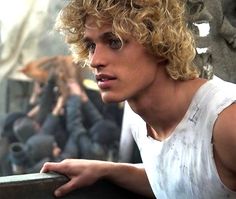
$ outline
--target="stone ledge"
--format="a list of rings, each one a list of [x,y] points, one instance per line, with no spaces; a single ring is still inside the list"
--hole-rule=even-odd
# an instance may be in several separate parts
[[[0,198],[3,199],[54,199],[53,191],[59,186],[65,183],[68,179],[64,176],[58,174],[52,173],[38,173],[34,174],[16,175],[12,176],[0,177]],[[76,190],[65,196],[60,198],[65,199],[124,199],[145,199],[145,197],[135,194],[122,188],[117,186],[106,180],[102,180],[90,186]]]

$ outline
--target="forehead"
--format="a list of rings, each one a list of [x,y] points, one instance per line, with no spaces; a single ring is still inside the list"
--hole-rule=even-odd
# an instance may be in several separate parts
[[[102,32],[100,33],[106,32],[110,32],[112,31],[112,27],[111,23],[102,22],[95,17],[91,16],[89,16],[86,18],[85,25],[85,35],[97,32]]]
[[[84,28],[83,40],[97,40],[101,39],[110,38],[114,36],[120,38],[118,39],[123,39],[131,41],[135,41],[138,43],[137,39],[130,33],[131,34],[126,34],[124,35],[121,31],[120,33],[118,28],[118,30],[113,27],[111,21],[112,20],[104,21],[106,22],[97,19],[96,17],[92,16],[88,16],[85,21]]]

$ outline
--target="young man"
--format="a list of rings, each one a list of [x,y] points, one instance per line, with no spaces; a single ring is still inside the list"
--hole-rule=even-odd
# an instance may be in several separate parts
[[[137,122],[132,125],[133,135],[139,147],[143,162],[143,166],[121,163],[81,160],[65,160],[60,163],[46,163],[41,172],[55,171],[67,175],[71,180],[55,191],[55,196],[61,196],[77,188],[91,184],[101,178],[109,179],[121,186],[149,197],[154,197],[162,199],[187,198],[197,199],[201,198],[213,199],[236,198],[236,125],[235,121],[236,117],[236,86],[216,78],[209,81],[198,78],[198,73],[192,62],[195,55],[193,38],[186,25],[184,11],[186,3],[181,0],[128,0],[124,1],[112,0],[72,0],[59,16],[57,28],[65,33],[67,42],[71,44],[72,53],[77,61],[84,61],[92,67],[104,102],[119,102],[127,99],[133,119]]]

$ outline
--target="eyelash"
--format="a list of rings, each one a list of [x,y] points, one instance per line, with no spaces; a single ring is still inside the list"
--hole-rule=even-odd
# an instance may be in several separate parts
[[[93,53],[96,47],[96,44],[92,42],[86,42],[85,44],[85,48],[90,54],[92,52]]]
[[[120,49],[122,46],[122,41],[120,39],[116,38],[115,39],[113,38],[109,38],[111,39],[107,39],[103,42],[106,43],[111,49],[116,50]],[[85,49],[90,53],[94,53],[96,46],[96,44],[92,42],[88,42],[90,41],[86,42],[85,43]]]
[[[120,39],[116,38],[114,39],[108,39],[108,42],[107,42],[112,49],[116,49],[117,50],[121,48],[122,46],[122,41]]]

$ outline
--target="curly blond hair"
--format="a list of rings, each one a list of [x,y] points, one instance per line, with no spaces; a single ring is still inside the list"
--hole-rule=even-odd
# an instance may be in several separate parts
[[[193,79],[199,75],[197,68],[193,64],[193,60],[195,56],[195,45],[194,38],[185,21],[185,0],[101,0],[70,0],[67,6],[62,10],[58,16],[57,21],[55,26],[57,30],[64,33],[66,41],[70,45],[73,57],[78,62],[82,61],[86,62],[88,58],[88,52],[82,41],[84,36],[86,16],[96,16],[98,24],[111,23],[113,33],[122,40],[123,37],[129,36],[134,37],[137,41],[148,49],[155,56],[160,56],[165,58],[169,61],[166,70],[172,79],[179,80]]]

